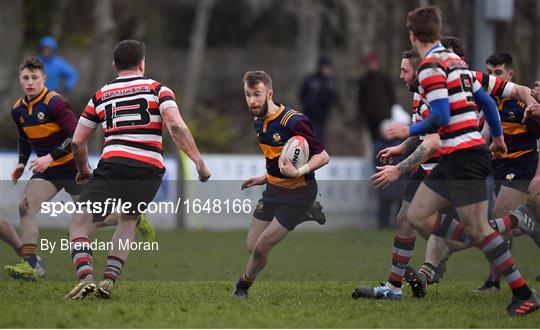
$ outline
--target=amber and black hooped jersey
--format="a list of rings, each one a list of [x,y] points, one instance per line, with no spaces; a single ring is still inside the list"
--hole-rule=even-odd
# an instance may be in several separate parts
[[[306,186],[306,180],[314,180],[314,171],[298,178],[289,178],[280,173],[278,162],[284,144],[292,137],[298,135],[303,136],[308,141],[310,158],[314,155],[320,153],[326,149],[314,134],[309,119],[301,113],[283,105],[278,104],[279,110],[274,114],[267,118],[256,118],[254,125],[259,143],[266,160],[267,178],[268,185],[269,184],[284,188],[293,189]]]
[[[77,120],[68,102],[59,94],[44,87],[42,92],[37,96],[29,101],[26,96],[21,98],[14,104],[11,115],[17,126],[19,133],[19,163],[26,164],[33,149],[38,157],[44,156],[50,154],[54,160],[48,167],[57,167],[59,166],[76,168],[71,151],[71,140],[77,124]]]
[[[535,137],[529,133],[526,125],[522,124],[524,113],[526,107],[524,103],[510,98],[503,98],[495,97],[500,115],[504,138],[508,151],[504,158],[509,159],[514,159],[537,150],[537,141]]]
[[[100,124],[103,130],[105,141],[101,159],[110,162],[139,167],[155,167],[163,169],[162,129],[163,123],[161,112],[170,107],[177,107],[174,94],[170,89],[158,82],[142,76],[131,76],[127,77],[120,77],[101,88],[89,102],[79,120],[80,124],[94,129]]]

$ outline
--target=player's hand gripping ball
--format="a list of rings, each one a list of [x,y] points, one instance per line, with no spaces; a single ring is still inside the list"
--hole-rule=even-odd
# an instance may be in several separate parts
[[[293,165],[297,169],[306,164],[309,158],[309,146],[307,140],[303,137],[298,135],[294,136],[287,141],[282,150],[280,157],[284,157],[288,158]]]

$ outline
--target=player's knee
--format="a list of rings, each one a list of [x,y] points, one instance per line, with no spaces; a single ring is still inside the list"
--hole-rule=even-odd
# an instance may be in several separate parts
[[[255,243],[251,241],[246,241],[246,248],[250,254],[254,251],[253,250]]]
[[[405,217],[410,224],[414,226],[420,224],[422,219],[422,216],[418,209],[416,208],[409,207],[405,215]]]
[[[24,197],[20,203],[18,208],[20,217],[23,218],[27,216],[29,214],[30,210],[30,202],[28,198],[26,197]]]
[[[268,253],[271,248],[271,245],[265,242],[260,242],[259,240],[254,246],[252,250],[252,255],[254,259],[259,259],[265,257]]]

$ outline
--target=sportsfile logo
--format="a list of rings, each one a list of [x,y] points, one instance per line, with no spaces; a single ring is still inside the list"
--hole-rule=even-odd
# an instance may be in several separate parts
[[[187,214],[198,214],[202,213],[211,214],[250,214],[252,211],[252,203],[250,199],[184,199],[178,198],[175,203],[171,201],[163,202],[152,202],[148,203],[142,202],[135,205],[131,202],[120,199],[112,198],[108,198],[103,202],[92,201],[78,202],[42,202],[40,212],[55,217],[63,213],[74,214],[90,213],[105,216],[111,213],[126,214],[141,214],[145,213],[154,214],[176,214],[179,212],[183,212]]]

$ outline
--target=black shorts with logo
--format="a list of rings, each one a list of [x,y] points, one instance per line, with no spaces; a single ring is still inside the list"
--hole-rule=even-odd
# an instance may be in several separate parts
[[[77,185],[76,180],[77,170],[74,165],[65,166],[51,167],[47,169],[41,173],[36,173],[32,176],[30,180],[35,179],[42,179],[51,182],[56,188],[59,191],[63,189],[71,195],[77,196],[80,195],[84,187],[83,185]]]
[[[458,150],[450,154],[446,154],[441,157],[437,165],[426,178],[424,182],[429,188],[450,202],[455,208],[477,203],[487,200],[487,185],[486,180],[489,174],[491,165],[491,157],[486,145],[483,146],[466,149]]]
[[[85,187],[78,201],[83,202],[100,203],[103,209],[108,198],[110,202],[114,199],[122,204],[130,202],[130,207],[126,207],[126,214],[139,215],[139,204],[143,203],[148,204],[153,200],[161,185],[164,170],[154,167],[136,167],[104,161],[100,161],[97,168],[94,171],[92,177]],[[105,219],[112,211],[107,209],[108,212],[98,212],[94,213],[94,222],[99,222]]]
[[[533,151],[517,158],[509,159],[496,159],[492,161],[496,186],[496,193],[498,194],[501,186],[504,186],[515,189],[522,192],[527,192],[531,181],[535,175],[538,161],[538,151]]]
[[[421,168],[411,174],[410,180],[406,185],[403,190],[403,200],[409,203],[411,203],[420,185],[427,176],[426,171]],[[453,206],[448,206],[438,211],[441,213],[449,216],[455,219],[459,218],[456,211]]]
[[[318,188],[315,180],[306,180],[307,185],[304,187],[293,189],[282,188],[271,184],[267,184],[266,188],[262,195],[253,214],[254,218],[264,221],[272,221],[275,217],[280,224],[288,230],[291,231],[299,224],[307,220],[306,214],[316,199]]]

